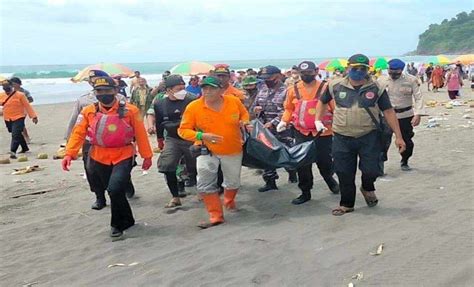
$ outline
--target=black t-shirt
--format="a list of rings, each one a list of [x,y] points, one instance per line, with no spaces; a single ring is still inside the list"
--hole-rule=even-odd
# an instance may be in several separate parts
[[[184,100],[171,100],[167,97],[161,99],[155,102],[154,107],[156,123],[157,138],[164,138],[164,132],[166,129],[167,137],[172,137],[178,139],[182,139],[177,135],[177,130],[179,126],[184,112],[188,104],[195,100],[196,97],[188,93]]]
[[[391,101],[385,89],[377,101],[378,108],[382,111],[392,108]],[[333,98],[328,88],[325,92],[323,95],[320,99],[323,104],[326,104],[330,102]],[[359,86],[353,86],[353,88],[357,91],[359,91],[362,86],[363,85]]]

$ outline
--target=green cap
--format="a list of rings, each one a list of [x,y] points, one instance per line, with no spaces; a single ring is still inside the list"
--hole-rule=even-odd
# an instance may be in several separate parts
[[[206,86],[210,86],[218,88],[222,88],[222,84],[220,80],[216,77],[212,76],[209,76],[202,80],[200,86],[202,87]]]
[[[248,76],[244,78],[242,82],[242,86],[252,85],[257,84],[257,78],[254,76]]]

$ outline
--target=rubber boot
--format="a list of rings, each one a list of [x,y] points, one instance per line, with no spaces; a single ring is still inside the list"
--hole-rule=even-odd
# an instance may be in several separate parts
[[[238,189],[225,189],[224,191],[224,195],[223,204],[226,209],[230,211],[236,211],[236,207],[235,198],[238,191]]]
[[[205,229],[213,226],[218,225],[224,222],[223,211],[222,204],[218,193],[201,193],[202,198],[207,210],[209,214],[209,223],[204,223],[199,225],[200,228]]]

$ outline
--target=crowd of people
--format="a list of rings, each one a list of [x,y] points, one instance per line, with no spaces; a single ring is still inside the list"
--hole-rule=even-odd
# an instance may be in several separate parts
[[[369,57],[357,53],[348,59],[348,68],[337,68],[332,75],[322,73],[313,61],[304,61],[283,73],[277,66],[269,65],[258,70],[232,71],[228,65],[220,64],[201,78],[194,74],[187,84],[182,77],[166,71],[157,87],[150,87],[145,78],[136,70],[127,95],[127,84],[119,77],[112,77],[100,70],[91,70],[89,76],[90,92],[78,98],[74,105],[65,136],[67,141],[66,154],[62,162],[62,170],[69,171],[71,164],[82,148],[84,167],[89,185],[96,198],[91,209],[100,210],[107,206],[106,191],[109,195],[112,215],[110,236],[117,237],[135,223],[132,211],[127,199],[134,196],[135,189],[131,179],[131,170],[137,163],[137,152],[143,159],[142,168],[147,171],[152,165],[153,150],[148,136],[155,137],[160,153],[157,163],[158,171],[163,174],[171,197],[165,208],[175,208],[183,205],[182,198],[186,196],[185,187],[195,187],[209,215],[209,221],[200,223],[198,227],[207,228],[224,223],[224,210],[231,212],[238,211],[236,200],[241,184],[242,159],[244,154],[242,132],[251,132],[254,126],[252,121],[259,121],[281,142],[290,147],[313,141],[316,147],[315,163],[329,191],[341,196],[339,205],[331,211],[336,217],[354,211],[356,192],[355,176],[358,167],[362,173],[360,190],[368,206],[372,207],[378,204],[375,183],[377,178],[384,175],[384,162],[388,160],[387,153],[395,134],[395,144],[401,155],[400,168],[404,171],[410,171],[409,160],[414,153],[413,128],[420,124],[420,117],[425,114],[421,84],[426,76],[435,91],[447,84],[450,99],[458,97],[464,74],[462,66],[455,65],[446,71],[431,64],[421,72],[411,62],[407,65],[400,59],[389,60],[388,74],[370,73]],[[36,125],[38,118],[30,104],[29,92],[21,88],[21,80],[13,78],[3,83],[4,93],[0,98],[8,131],[12,133],[11,158],[15,158],[19,146],[22,153],[29,151],[26,138],[25,119],[27,114]],[[311,163],[287,170],[288,182],[298,184],[301,194],[290,202],[297,206],[311,200],[314,178]],[[278,189],[279,174],[276,169],[269,168],[259,172],[264,182],[258,192],[269,192]]]

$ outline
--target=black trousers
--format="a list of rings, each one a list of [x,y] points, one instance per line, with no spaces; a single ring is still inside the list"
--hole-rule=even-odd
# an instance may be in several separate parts
[[[295,136],[296,144],[298,144],[309,141],[314,140],[316,144],[316,164],[319,170],[320,174],[327,183],[331,182],[334,172],[333,160],[332,155],[332,136],[327,136],[316,138],[310,134],[307,136],[300,133],[296,131]],[[310,195],[311,190],[313,187],[313,181],[314,179],[312,171],[312,164],[304,166],[297,169],[298,177],[299,181],[298,186],[301,190],[303,194]]]
[[[406,145],[406,149],[401,155],[402,159],[400,160],[404,163],[408,163],[409,158],[413,155],[414,145],[414,143],[412,139],[413,138],[415,134],[414,135],[413,127],[411,123],[413,116],[410,117],[401,119],[398,120],[402,136],[403,139]],[[390,147],[391,141],[392,140],[389,140],[387,145],[384,148],[384,150],[382,158],[383,162],[388,160],[388,151]],[[391,139],[392,136],[390,134],[390,139]]]
[[[105,165],[96,161],[91,158],[88,161],[88,169],[91,176],[90,181],[92,190],[95,192],[100,192],[107,189],[111,202],[111,226],[123,231],[135,223],[131,208],[126,197],[126,193],[129,185],[134,160],[133,156],[114,165]]]
[[[333,144],[334,168],[339,180],[341,196],[340,205],[346,207],[352,208],[355,203],[356,194],[355,177],[357,169],[357,163],[359,158],[359,168],[362,173],[362,188],[367,191],[375,191],[375,186],[374,184],[376,179],[380,174],[379,160],[382,149],[380,135],[378,131],[373,131],[368,134],[358,138],[350,137],[337,134],[334,135]]]
[[[25,151],[29,150],[28,146],[24,138],[22,133],[25,127],[25,119],[24,117],[13,121],[5,121],[5,122],[8,132],[12,134],[12,137],[10,149],[11,152],[16,153],[18,149],[19,146],[21,146],[22,150]]]
[[[93,186],[90,179],[91,179],[91,175],[88,169],[88,165],[89,153],[91,146],[90,142],[86,140],[83,145],[82,149],[83,157],[82,156],[84,168],[87,179],[91,192],[95,193],[98,200],[106,201],[105,194],[105,189],[102,190],[96,189],[95,190],[91,187]],[[134,194],[135,192],[134,186],[130,177],[130,180],[127,186],[127,193]],[[135,166],[137,162],[133,161],[133,166]]]

